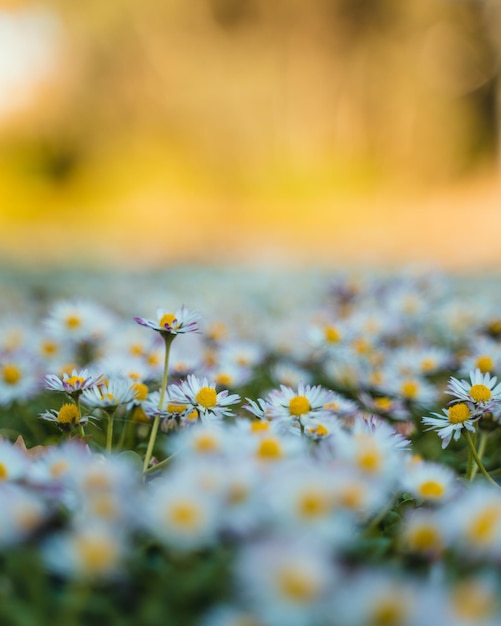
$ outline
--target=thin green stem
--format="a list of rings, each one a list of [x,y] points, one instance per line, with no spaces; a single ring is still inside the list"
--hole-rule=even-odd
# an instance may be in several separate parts
[[[170,463],[172,459],[175,454],[172,454],[172,455],[163,460],[156,464],[148,468],[144,471],[144,474],[148,474],[156,471],[162,469]]]
[[[78,414],[78,427],[80,435],[82,439],[85,439],[85,433],[83,425],[80,421],[81,417],[81,408],[80,404],[79,395],[75,395],[75,403],[77,408]]]
[[[168,367],[171,344],[176,335],[164,336],[165,346],[164,368],[159,400],[158,408],[162,410],[168,381]],[[152,456],[160,421],[160,415],[156,415],[153,424],[144,461],[143,472],[147,470]]]
[[[500,486],[494,481],[486,470],[476,450],[469,432],[466,428],[463,431],[468,445],[474,459],[480,471],[491,485],[498,487]]]
[[[114,412],[112,413],[107,413],[108,419],[107,435],[106,440],[106,453],[110,453],[112,449],[113,429],[113,424]]]
[[[128,433],[129,429],[129,427],[132,421],[131,417],[132,413],[132,411],[130,411],[128,415],[124,421],[124,423],[119,441],[117,445],[117,449],[121,451],[123,449],[127,433]]]
[[[482,460],[486,447],[489,433],[483,430],[480,434],[480,441],[478,449],[478,457]],[[471,480],[474,479],[478,470],[478,466],[476,463],[473,468],[471,476]]]

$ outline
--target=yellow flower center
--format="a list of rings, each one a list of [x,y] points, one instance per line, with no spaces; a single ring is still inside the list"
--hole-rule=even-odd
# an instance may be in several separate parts
[[[476,362],[476,367],[484,374],[490,372],[494,369],[494,362],[492,358],[488,355],[484,354],[477,357]]]
[[[154,367],[158,365],[160,361],[159,355],[156,353],[151,353],[147,358],[147,364],[150,366]]]
[[[482,384],[472,385],[469,395],[475,402],[479,402],[483,403],[491,399],[491,390],[486,386]]]
[[[419,387],[415,381],[411,380],[406,380],[408,381],[403,382],[400,389],[401,393],[404,398],[410,399],[414,399],[418,393]]]
[[[219,449],[219,444],[217,439],[211,434],[206,433],[200,435],[196,438],[194,443],[196,451],[203,453],[208,453],[216,451]]]
[[[362,507],[364,500],[365,490],[362,484],[353,483],[351,484],[346,484],[338,495],[340,505],[350,510],[356,510]]]
[[[118,556],[116,546],[112,543],[100,537],[80,536],[76,541],[76,551],[79,557],[81,566],[83,571],[88,574],[103,574],[110,570],[116,562]]]
[[[21,371],[16,365],[12,364],[5,364],[2,370],[2,376],[5,383],[9,385],[14,385],[18,383],[21,378]]]
[[[423,525],[411,530],[407,539],[410,549],[420,552],[426,552],[439,550],[441,548],[442,544],[440,535],[435,527],[430,525]]]
[[[79,328],[81,325],[81,318],[74,314],[66,317],[65,322],[66,327],[69,329],[73,330]]]
[[[392,405],[392,399],[388,397],[380,397],[374,399],[374,405],[379,409],[383,411],[388,411],[391,409]]]
[[[4,480],[7,478],[9,473],[7,468],[4,463],[0,462],[0,480]]]
[[[299,395],[292,398],[289,403],[289,409],[291,414],[298,417],[309,412],[311,408],[309,401],[305,396]]]
[[[369,379],[372,385],[380,385],[383,381],[383,374],[378,370],[374,370],[370,375]]]
[[[187,420],[192,421],[197,421],[199,417],[199,414],[197,410],[195,409],[189,413],[186,417]]]
[[[115,399],[115,395],[112,393],[102,393],[102,399],[110,403],[112,403]]]
[[[320,437],[324,437],[328,435],[329,431],[325,426],[321,424],[317,424],[317,425],[314,429],[314,433]]]
[[[148,386],[143,383],[135,382],[132,386],[134,393],[135,399],[139,401],[143,401],[147,398],[148,394]]]
[[[214,408],[217,404],[217,394],[215,389],[211,387],[202,387],[195,397],[197,403],[207,409]]]
[[[357,456],[357,463],[359,468],[368,473],[376,473],[380,469],[381,463],[381,456],[379,452],[375,446],[370,446],[360,452]]]
[[[283,453],[281,445],[279,441],[274,438],[269,437],[261,440],[257,450],[257,456],[262,459],[267,460],[276,460],[282,457]]]
[[[92,497],[89,504],[90,504],[92,508],[92,512],[99,517],[107,519],[112,519],[117,517],[118,512],[116,504],[107,494],[99,494]]]
[[[196,529],[202,520],[201,512],[198,506],[193,502],[185,501],[187,502],[176,502],[168,512],[168,521],[178,528],[191,529]]]
[[[216,384],[222,386],[229,386],[232,384],[232,380],[233,380],[230,374],[222,372],[223,373],[219,373],[216,377]]]
[[[140,405],[136,405],[133,409],[131,416],[131,418],[133,421],[145,423],[149,423],[150,419],[146,414],[143,409]]]
[[[59,411],[57,417],[57,422],[61,424],[69,424],[78,422],[79,414],[78,409],[76,405],[67,403],[63,405]]]
[[[169,403],[168,403],[167,407],[167,411],[170,413],[175,414],[179,414],[186,410],[187,406],[188,405],[180,405]]]
[[[329,510],[329,500],[326,493],[314,490],[303,493],[301,496],[298,503],[299,512],[301,517],[307,519],[317,518],[326,514]]]
[[[269,430],[269,423],[267,422],[256,420],[251,423],[251,432],[254,433],[259,433],[264,432]]]
[[[129,347],[129,353],[133,356],[142,356],[144,352],[144,347],[140,344],[131,344]]]
[[[448,408],[448,418],[449,422],[453,424],[457,424],[465,422],[470,416],[470,411],[468,406],[464,403],[459,403],[452,406]]]
[[[402,602],[397,598],[384,598],[377,603],[372,612],[370,626],[398,626],[404,623],[406,612]]]
[[[429,372],[435,369],[436,367],[436,362],[435,360],[431,358],[426,358],[428,359],[424,359],[421,363],[421,368],[423,372]]]
[[[69,468],[68,462],[64,460],[58,460],[51,465],[49,470],[52,477],[56,479],[65,474]]]
[[[281,593],[289,600],[299,603],[309,603],[315,600],[319,592],[319,586],[318,581],[314,579],[306,572],[297,567],[296,568],[288,566],[283,568],[278,574],[278,586]]]
[[[445,490],[443,485],[437,481],[432,480],[428,480],[420,484],[418,490],[419,494],[424,498],[431,499],[439,499],[444,495]]]
[[[160,318],[159,325],[161,328],[165,328],[167,325],[170,329],[174,327],[174,323],[178,321],[177,320],[174,314],[170,313],[166,313]]]
[[[58,345],[54,341],[48,340],[42,342],[41,347],[41,353],[45,356],[51,356],[57,353],[59,349]]]
[[[490,542],[495,536],[501,517],[501,511],[498,506],[492,505],[487,507],[476,516],[468,529],[467,535],[470,540],[477,544],[485,544]]]
[[[336,343],[340,341],[341,337],[341,336],[338,330],[334,327],[330,325],[327,325],[324,329],[324,336],[325,340],[329,343]]]
[[[496,599],[493,594],[479,584],[471,581],[466,581],[457,585],[452,594],[453,607],[457,615],[464,620],[473,623],[483,621],[494,616],[496,609]]]
[[[62,379],[64,383],[71,386],[75,388],[76,387],[85,383],[85,379],[82,377],[75,375]]]

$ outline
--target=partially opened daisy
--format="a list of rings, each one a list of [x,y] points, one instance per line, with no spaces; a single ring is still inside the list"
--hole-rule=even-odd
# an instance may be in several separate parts
[[[209,419],[220,419],[225,416],[229,416],[233,414],[228,407],[239,402],[241,397],[237,394],[229,394],[228,390],[216,391],[215,383],[210,383],[206,378],[200,379],[193,375],[189,375],[186,380],[178,384],[169,386],[167,390],[168,402],[173,405],[178,405],[191,411],[197,411],[198,415],[202,421]]]
[[[463,428],[471,432],[475,432],[475,422],[480,418],[481,414],[479,411],[475,411],[472,404],[464,402],[460,402],[442,410],[444,414],[432,413],[433,417],[423,417],[422,422],[429,427],[425,430],[435,430],[442,440],[442,448],[445,448],[450,442],[452,438],[456,441],[460,438]]]
[[[466,380],[461,380],[451,377],[448,385],[448,389],[445,393],[465,402],[471,402],[477,405],[484,405],[501,400],[501,383],[497,384],[497,378],[490,375],[489,372],[483,373],[478,368],[470,372],[470,383]]]
[[[53,374],[46,375],[44,379],[45,388],[50,390],[64,392],[71,396],[78,395],[83,391],[101,383],[104,377],[103,375],[90,375],[87,369],[79,370],[73,369],[71,374],[63,373],[62,378]]]
[[[157,309],[156,316],[156,320],[151,320],[140,317],[134,317],[134,320],[140,325],[151,328],[163,335],[174,335],[195,332],[199,332],[198,320],[200,319],[199,314],[189,310],[184,305],[174,313],[160,308]]]

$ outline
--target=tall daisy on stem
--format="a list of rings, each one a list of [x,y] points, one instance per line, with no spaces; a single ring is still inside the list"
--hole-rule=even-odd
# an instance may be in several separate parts
[[[159,401],[158,406],[160,410],[163,407],[168,380],[168,369],[170,350],[174,338],[179,334],[183,334],[191,332],[199,332],[198,321],[200,316],[196,313],[189,310],[183,306],[174,313],[161,309],[157,309],[156,320],[150,320],[140,317],[135,317],[134,320],[139,324],[157,331],[163,339],[165,344],[163,375],[160,390]],[[155,415],[146,453],[144,460],[143,471],[147,470],[151,459],[161,418],[160,412]]]
[[[428,430],[435,430],[442,440],[442,448],[446,447],[452,439],[457,440],[463,435],[468,446],[469,453],[467,469],[467,477],[471,480],[476,476],[475,464],[488,482],[498,487],[499,486],[490,476],[484,466],[481,458],[485,449],[486,441],[486,436],[481,437],[481,444],[477,452],[476,441],[478,422],[486,412],[490,413],[501,400],[501,384],[497,384],[497,379],[489,374],[484,374],[478,369],[470,373],[470,382],[451,377],[445,394],[455,396],[446,409],[442,409],[443,414],[433,413],[433,417],[422,417],[423,423],[428,426]]]

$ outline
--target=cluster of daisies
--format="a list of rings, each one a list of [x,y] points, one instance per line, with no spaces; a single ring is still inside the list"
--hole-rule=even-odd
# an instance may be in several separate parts
[[[500,624],[501,492],[496,481],[501,411],[501,308],[490,290],[466,301],[456,296],[454,284],[432,274],[408,274],[396,277],[337,277],[328,281],[263,285],[220,281],[216,298],[216,277],[194,303],[204,317],[183,305],[157,310],[153,317],[137,317],[115,305],[128,299],[117,287],[99,301],[58,299],[30,320],[15,312],[2,323],[0,338],[0,435],[1,551],[34,546],[49,575],[89,586],[125,583],[134,563],[154,545],[163,559],[209,558],[223,545],[229,550],[227,592],[197,606],[193,620],[201,626],[420,626],[431,622],[454,626]],[[142,279],[142,303],[147,307],[159,294]],[[28,412],[41,399],[48,404],[42,412]],[[183,276],[184,289],[192,292],[194,283]],[[181,301],[190,297],[181,288],[174,295]]]

